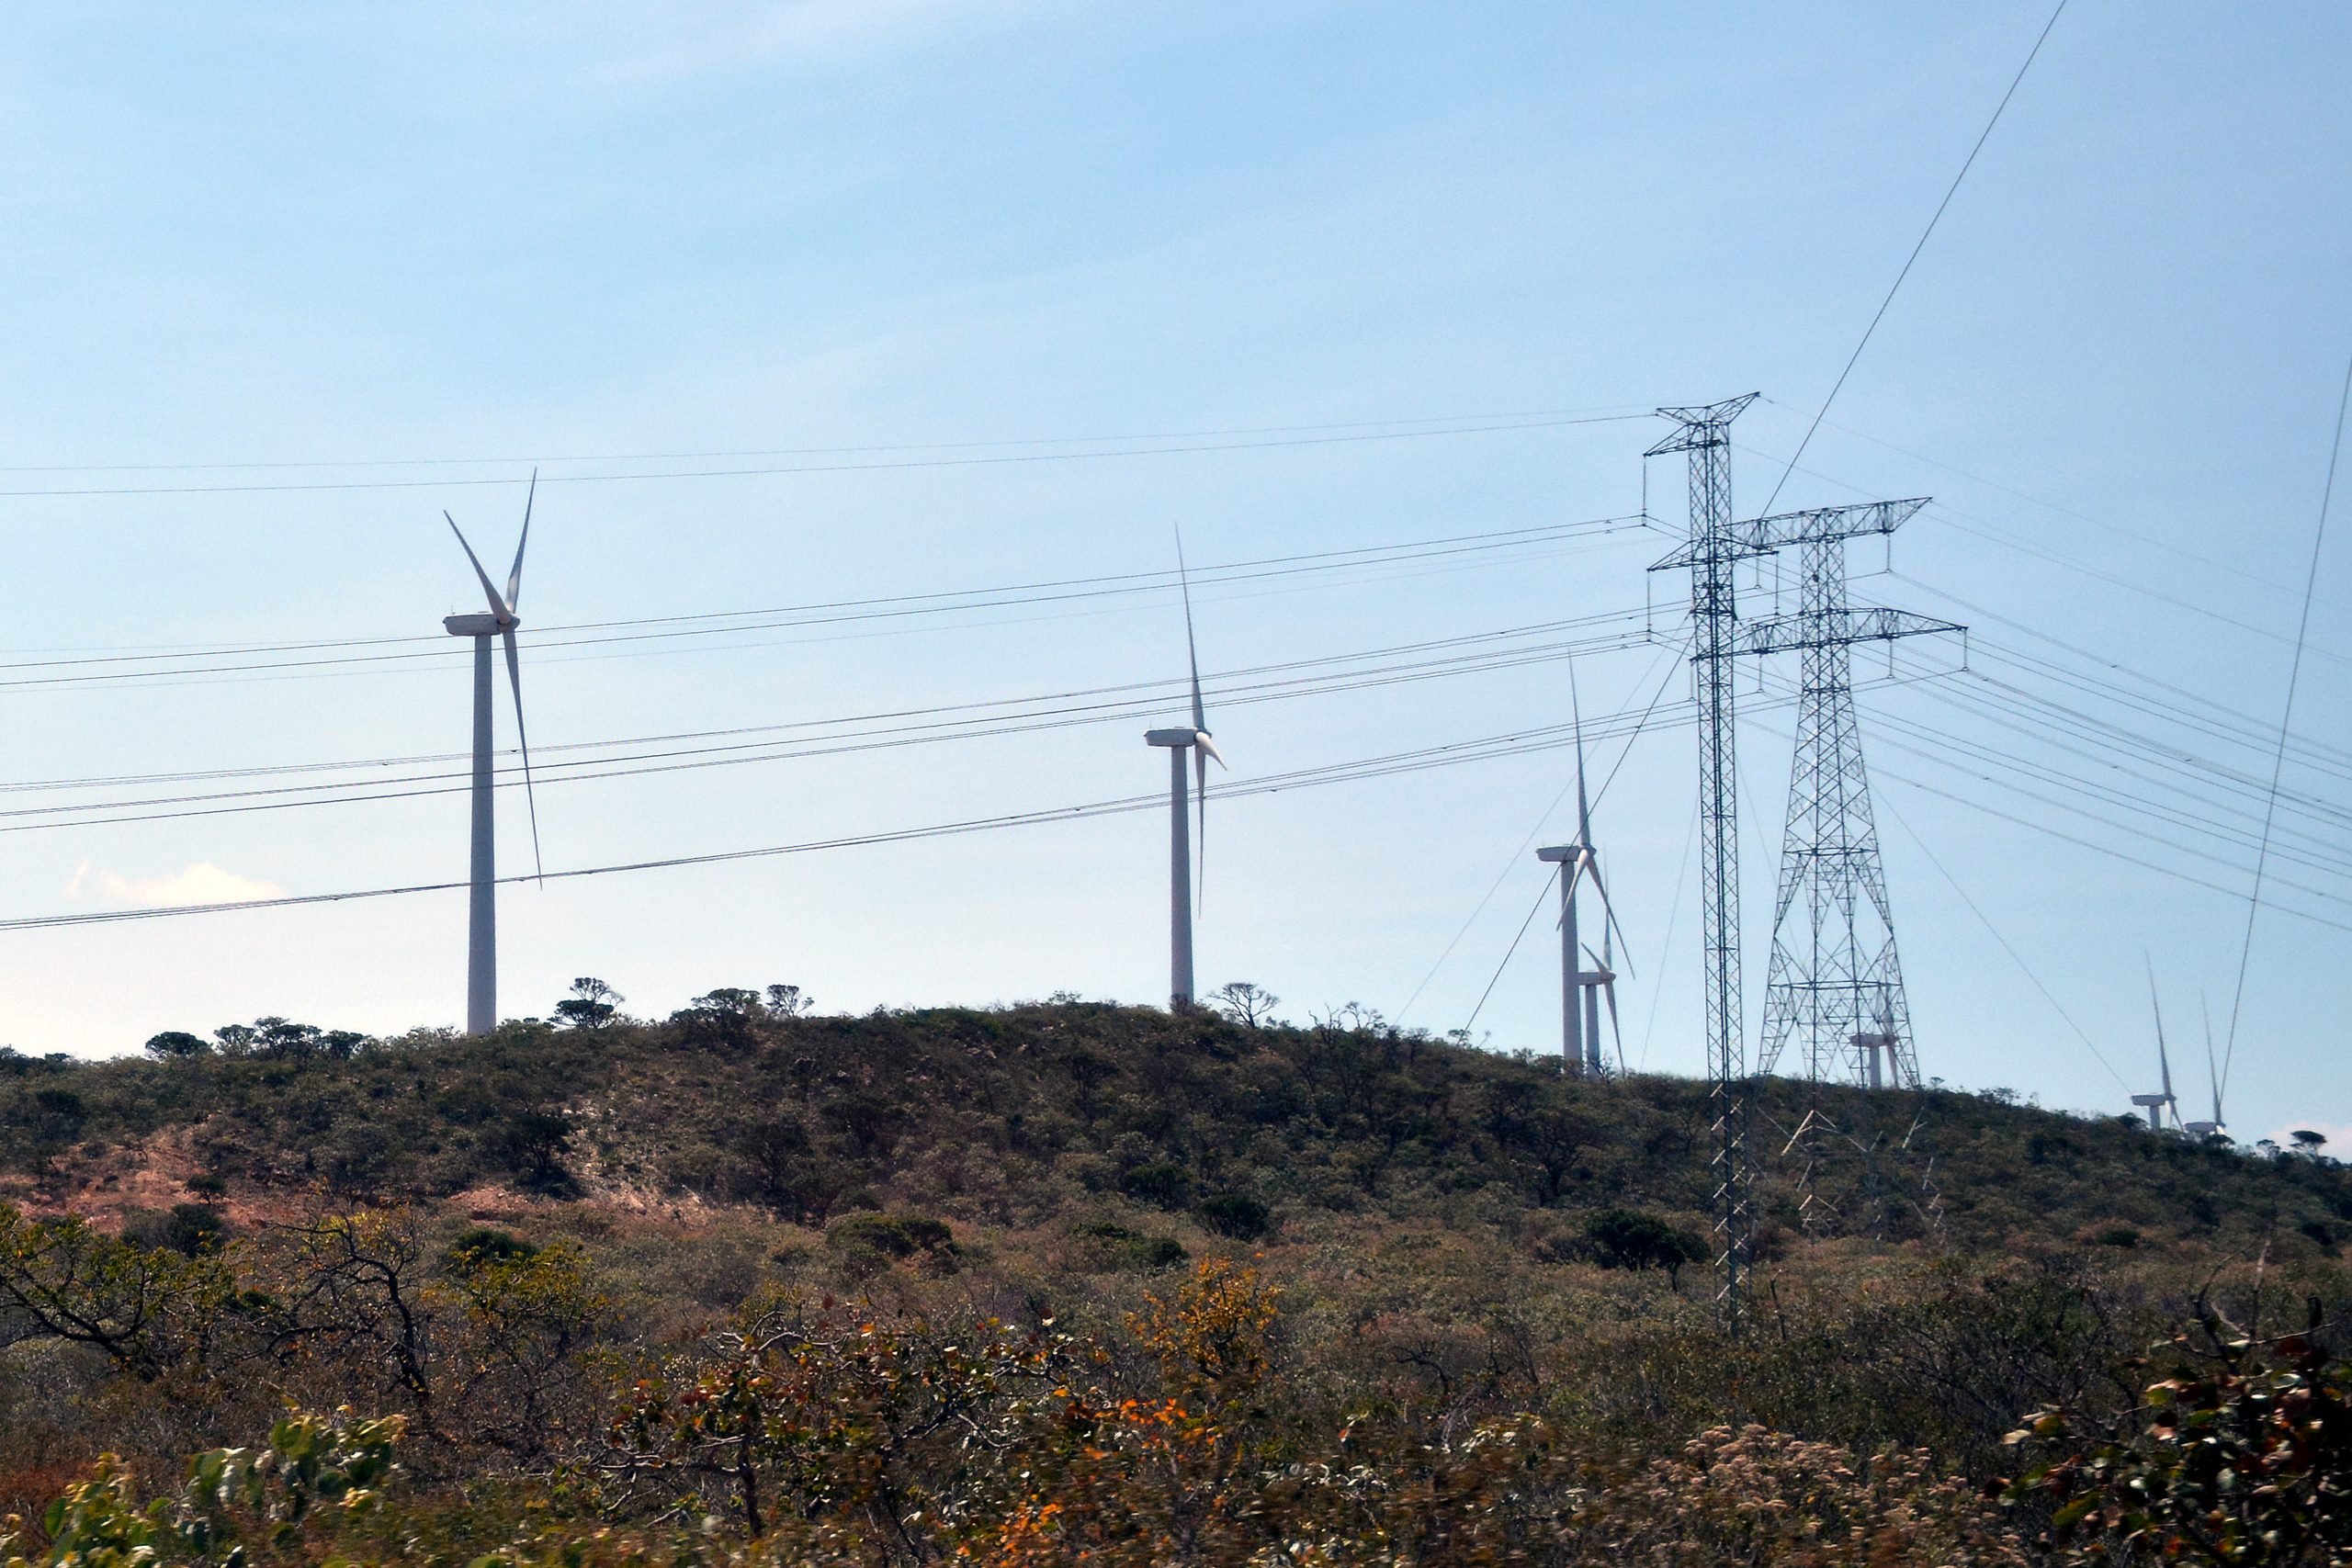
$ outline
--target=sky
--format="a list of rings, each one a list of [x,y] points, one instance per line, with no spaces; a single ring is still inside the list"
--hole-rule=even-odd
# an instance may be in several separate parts
[[[2253,869],[2352,329],[2352,102],[2340,90],[2352,27],[2342,7],[2069,5],[1793,471],[1785,466],[2044,22],[2042,5],[1690,10],[1626,6],[804,0],[788,4],[84,6],[24,13],[0,42],[1,482],[7,572],[0,920],[447,883],[465,874],[469,655],[437,620],[481,606],[445,508],[499,573],[537,469],[520,649],[548,872],[842,839],[1153,795],[1166,771],[1139,731],[1182,718],[1185,619],[1170,578],[1181,529],[1213,728],[1237,792],[1296,771],[1545,729],[1543,750],[1208,802],[1199,979],[1259,982],[1299,1021],[1349,1003],[1504,1050],[1556,1044],[1556,967],[1536,846],[1567,833],[1569,677],[1595,731],[1596,828],[1629,950],[1619,987],[1628,1066],[1701,1072],[1691,731],[1606,722],[1686,698],[1674,575],[1645,570],[1681,533],[1684,475],[1650,409],[1761,391],[1734,429],[1739,510],[1933,496],[1888,547],[1853,547],[1853,594],[1970,627],[1856,658],[1860,712],[1922,1072],[2106,1113],[2155,1077],[2151,976],[2188,1109],[2209,1109],[2202,1009],[2228,1055],[2232,1130],[2352,1129],[2350,758],[2331,747],[2352,711],[2352,539],[2322,548],[2263,907],[2239,981]],[[1079,996],[1166,999],[1167,817],[1150,804],[1009,829],[509,886],[500,896],[502,1011],[539,1015],[584,974],[657,1017],[718,985],[799,984],[824,1011]],[[464,895],[451,892],[0,932],[0,1040],[94,1056],[265,1013],[383,1033],[462,1017]],[[1787,668],[1745,671],[1739,750],[1747,1036],[1759,1022],[1790,750]],[[866,716],[1146,684],[1143,704],[1099,721],[859,750],[773,742],[924,722]],[[1375,651],[1463,638],[1452,649],[1529,651],[1423,680],[1337,678],[1450,655]],[[523,792],[501,789],[501,871],[532,869]],[[1318,689],[1275,702],[1240,698],[1305,670]],[[1751,606],[1789,586],[1770,566],[1742,579]],[[1094,590],[952,597],[1085,578]]]

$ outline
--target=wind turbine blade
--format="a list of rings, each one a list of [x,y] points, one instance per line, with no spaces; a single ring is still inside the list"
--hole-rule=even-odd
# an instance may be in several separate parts
[[[536,818],[536,806],[520,688],[519,661],[515,633],[509,628],[503,635],[505,658],[514,703],[518,739],[524,768],[526,796],[531,826],[536,867],[543,886],[544,868]]]
[[[2161,1061],[2165,1050],[2165,1032],[2152,958],[2143,949],[2143,962],[2146,967],[2156,1034]]]
[[[1584,745],[1581,728],[1580,704],[1577,694],[1574,660],[1572,657],[1568,662],[1568,678],[1570,686],[1575,733],[1578,843],[1590,845],[1589,806],[1588,795]]]
[[[1206,739],[1204,735],[1196,740],[1193,758],[1195,773],[1194,795],[1196,817],[1194,836],[1195,863],[1194,886],[1196,915],[1204,908],[1206,758],[1204,752]]]
[[[1185,615],[1190,675],[1191,710],[1193,727],[1197,730],[1205,730],[1206,727],[1198,666],[1192,605],[1189,594],[1189,575],[1184,556],[1180,525],[1173,525],[1180,567],[1180,581]]]
[[[535,497],[537,470],[535,466],[526,497],[526,513],[517,549],[507,584],[506,604],[510,612],[519,612],[519,584]]]
[[[1626,974],[1633,975],[1630,956],[1633,951],[1633,945],[1619,924],[1598,868],[1597,856],[1588,852],[1591,871],[1591,877],[1603,909],[1605,931],[1613,931],[1617,939],[1625,942],[1629,953]]]
[[[2210,1006],[2204,994],[2200,989],[2200,1010],[2203,1015],[2206,1054],[2209,1066],[2209,1086],[2211,1091],[2212,1121],[2217,1128],[2224,1124],[2222,1113],[2220,1081],[2216,1068]]]
[[[1624,1072],[1624,1059],[1623,1048],[1622,1031],[1614,991],[1613,978],[1602,986],[1603,998],[1609,1012],[1612,1039],[1617,1051],[1619,1072]]]
[[[503,620],[510,617],[508,607],[502,600],[478,558],[449,513],[445,510],[444,515],[458,540],[482,587],[492,611]]]

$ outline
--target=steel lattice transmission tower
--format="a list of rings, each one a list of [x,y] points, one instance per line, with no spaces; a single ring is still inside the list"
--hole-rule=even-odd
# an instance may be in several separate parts
[[[1794,548],[1801,565],[1797,611],[1745,624],[1736,634],[1741,654],[1801,654],[1798,719],[1757,1066],[1760,1074],[1773,1071],[1793,1043],[1805,1079],[1917,1088],[1919,1075],[1851,687],[1851,655],[1855,644],[1965,629],[1951,623],[1885,608],[1854,608],[1848,604],[1845,548],[1849,538],[1887,536],[1927,503],[1918,499],[1793,512],[1741,524],[1735,533],[1742,551],[1758,555]]]
[[[1736,1323],[1750,1249],[1745,1063],[1739,944],[1734,688],[1737,630],[1733,568],[1749,550],[1742,547],[1735,527],[1731,496],[1729,425],[1758,396],[1751,393],[1706,406],[1662,408],[1657,412],[1678,424],[1675,433],[1650,447],[1645,457],[1688,454],[1689,539],[1652,570],[1686,569],[1691,573],[1692,667],[1698,705],[1702,930],[1707,1047],[1718,1185],[1713,1200],[1725,1313]]]

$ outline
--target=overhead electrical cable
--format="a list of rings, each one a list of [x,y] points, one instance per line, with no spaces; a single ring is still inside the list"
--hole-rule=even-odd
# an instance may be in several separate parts
[[[1558,724],[1284,772],[1215,787],[1209,792],[1218,799],[1238,798],[1390,777],[1574,745],[1575,725]],[[1007,828],[1163,808],[1166,795],[1155,793],[1079,805],[777,845],[650,859],[544,873],[546,882],[742,861],[834,849],[893,843]],[[208,904],[96,910],[0,919],[0,931],[131,922],[380,898],[469,887],[466,881],[445,881]],[[1585,735],[1608,738],[1627,729],[1631,715],[1622,714],[1585,723]],[[502,884],[540,881],[539,874],[526,873],[497,878]]]
[[[1673,938],[1688,888],[1689,874],[1699,822],[1699,813],[1694,800],[1678,870],[1656,973],[1667,974],[1671,958]],[[1644,1071],[1652,1043],[1661,999],[1666,990],[1663,986],[1651,987],[1652,998],[1634,1071]]]
[[[1576,784],[1572,775],[1561,786],[1460,927],[1410,995],[1396,1011],[1394,1019],[1402,1021],[1484,912],[1512,872],[1519,868],[1527,851]],[[1633,737],[1628,737],[1626,752],[1623,750],[1604,779],[1596,800],[1605,795],[1631,748]],[[1670,663],[1644,712],[1645,721],[1657,705],[1674,672]],[[1677,650],[1677,645],[1668,644],[1664,652],[1669,659]]]
[[[1173,592],[1172,574],[1150,571],[1096,578],[724,614],[728,625],[710,614],[538,627],[527,636],[539,649],[624,644],[951,615],[1014,606],[1105,600]],[[0,662],[0,687],[40,688],[167,680],[191,675],[400,663],[445,663],[454,658],[446,637],[404,636],[270,645],[229,645],[190,651],[119,653]],[[1204,570],[1206,588],[1510,551],[1634,530],[1642,519],[1623,517],[1263,559]],[[95,665],[141,667],[85,673],[8,677],[9,671],[85,669]],[[337,654],[338,649],[380,649],[397,645],[424,645],[415,651]],[[291,659],[255,658],[282,653],[319,656]]]
[[[2278,728],[2278,747],[2272,760],[2269,805],[2266,809],[2262,837],[2247,901],[2246,919],[2233,997],[2217,1100],[2226,1094],[2242,1008],[2246,976],[2271,847],[2271,829],[2288,749],[2299,680],[2342,446],[2347,407],[2352,407],[2352,359],[2348,359],[2332,435],[2326,473],[2312,548],[2295,642]]]
[[[2207,861],[2233,870],[2243,869],[2239,862],[2151,831],[2143,817],[2121,822],[2091,809],[2079,800],[2052,796],[2018,784],[2005,767],[1988,771],[1955,761],[1944,731],[1930,732],[1916,743],[1882,714],[1873,716],[1873,727],[1883,732],[1882,748],[1904,752],[1933,766],[1955,772],[1971,782],[2011,794],[2046,810],[2073,816],[2157,847],[2173,858],[2169,863],[2153,861],[2057,828],[2043,818],[2021,816],[1876,764],[1871,771],[2004,820],[2201,887],[2227,893],[2234,890],[2224,884],[2188,873],[2177,863],[2179,857]],[[2352,904],[2346,895],[2274,877],[2278,885],[2329,904]],[[2335,929],[2352,930],[2352,926],[2309,909],[2281,905],[2282,911]],[[1769,683],[1783,694],[1771,706],[1790,706],[1793,686],[1777,675]],[[1785,739],[1793,738],[1761,724],[1758,728]]]
[[[1884,803],[1888,815],[1937,870],[1956,895],[2026,977],[2044,998],[2107,1073],[2129,1094],[2131,1087],[2036,973],[1905,818],[1891,803]]]
[[[2188,885],[2226,895],[2242,896],[2240,889],[2185,872],[2177,866],[2137,856],[2128,852],[1955,793],[1893,770],[1873,768],[1874,775],[1886,776],[1921,792],[1984,814],[2019,828],[2066,842]],[[2335,931],[2352,932],[2352,921],[2338,920],[2306,909],[2273,904],[2279,911]],[[2105,822],[2106,826],[2143,838],[2151,837],[2123,824]]]
[[[549,743],[536,749],[542,754],[718,739],[793,731],[822,731],[846,725],[919,719],[1086,699],[1163,694],[1181,688],[1181,681],[1152,679],[1004,697],[862,712],[827,717],[627,736],[600,740]],[[1630,627],[1642,613],[1631,608],[1334,654],[1318,655],[1214,672],[1211,679],[1228,682],[1440,651],[1620,624]],[[0,794],[414,766],[469,761],[470,753],[445,751],[317,761],[0,783]]]
[[[1158,699],[1005,716],[975,723],[908,725],[789,740],[703,747],[540,765],[537,782],[550,784],[884,750],[1145,718],[1165,705]],[[303,807],[409,798],[465,792],[469,784],[452,782],[470,775],[456,770],[390,780],[361,780],[344,785],[291,785],[226,791],[188,796],[0,810],[0,832],[256,812]],[[1311,682],[1279,682],[1229,687],[1220,703],[1239,706],[1566,660],[1577,653],[1645,645],[1646,638],[1631,631],[1611,637],[1502,651],[1510,657],[1484,656],[1372,670]],[[495,787],[508,787],[523,780],[519,769],[502,765]],[[231,807],[196,803],[257,798],[259,803]],[[130,807],[176,807],[180,809],[132,812]]]
[[[623,453],[520,454],[433,457],[0,465],[0,473],[155,472],[502,466],[692,460],[895,452],[972,450],[1025,446],[1172,441],[1251,435],[1300,434],[1588,416],[1641,419],[1652,416],[1649,404],[1627,404],[1595,408],[1500,411],[1442,416],[1405,416],[1371,420],[1072,435],[929,442],[871,443],[843,446],[652,451]]]
[[[2079,521],[2132,543],[2167,553],[2204,570],[2220,571],[2256,585],[2285,592],[2294,592],[2293,586],[2247,571],[2242,566],[2181,547],[2162,538],[2132,530],[1886,440],[1834,419],[1823,419],[1821,423],[1858,439],[2058,514]],[[1760,393],[1758,400],[1801,417],[1803,411]]]
[[[1762,514],[1770,514],[1782,488],[1859,360],[1939,222],[2036,59],[2066,6],[2067,0],[2059,1],[1963,162],[1811,423],[1762,510]]]
[[[2208,605],[2134,581],[2108,570],[2057,553],[2039,544],[2018,539],[1940,500],[1931,501],[1919,515],[1927,521],[1947,526],[2042,561],[2260,638],[2285,644],[2290,639],[2284,634],[2259,624],[2233,616]],[[1796,467],[1794,470],[1860,496],[1871,496],[1876,492],[1809,468]],[[2314,645],[2308,651],[2340,663],[2352,664],[2352,653]],[[1736,441],[1736,449],[1776,463],[1781,460],[1776,454]],[[1905,576],[1889,567],[1884,575]]]
[[[1645,413],[1503,421],[1417,429],[1148,444],[1062,451],[973,454],[787,465],[543,475],[542,484],[606,483],[1012,466],[1350,445],[1483,434],[1546,430],[1650,418]],[[525,481],[511,476],[460,476],[391,479],[289,480],[0,490],[0,498],[32,499],[382,491],[515,486]]]

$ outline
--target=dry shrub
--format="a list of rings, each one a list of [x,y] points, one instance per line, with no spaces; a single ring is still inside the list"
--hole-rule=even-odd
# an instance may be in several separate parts
[[[1718,1568],[1722,1564],[1855,1565],[1886,1568],[2022,1568],[2030,1562],[2019,1538],[2001,1522],[1992,1505],[1959,1481],[1940,1476],[1926,1450],[1889,1448],[1869,1456],[1752,1426],[1714,1427],[1689,1442],[1681,1458],[1654,1461],[1623,1485],[1609,1488],[1592,1505],[1589,1557],[1596,1562],[1635,1557],[1658,1568]]]

